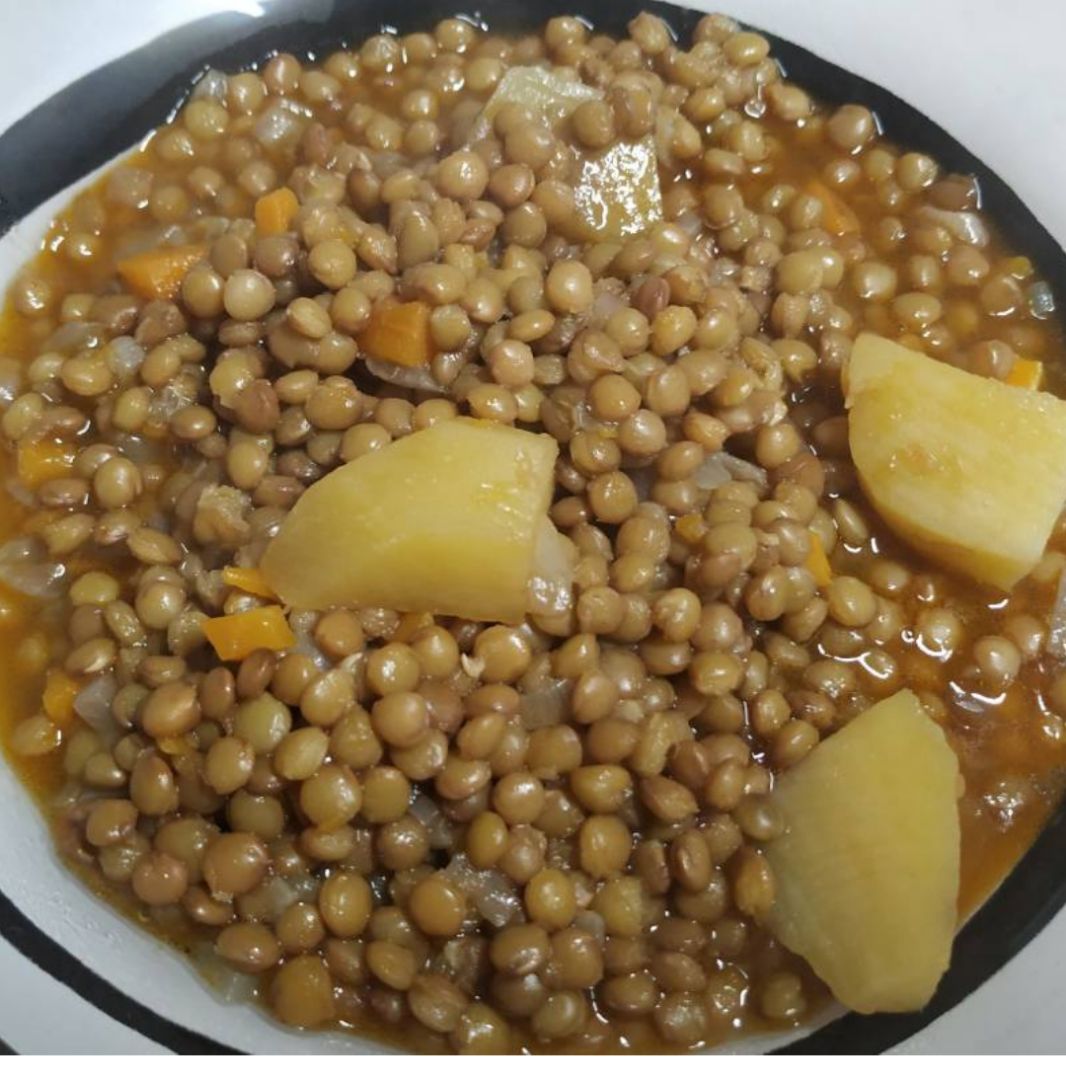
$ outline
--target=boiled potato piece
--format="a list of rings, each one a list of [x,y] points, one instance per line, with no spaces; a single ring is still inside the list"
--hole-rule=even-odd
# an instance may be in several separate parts
[[[637,142],[618,142],[599,153],[586,156],[580,162],[574,193],[578,211],[591,236],[598,239],[619,239],[639,234],[662,220],[663,210],[655,144],[652,136]]]
[[[598,153],[587,153],[579,157],[574,193],[579,220],[574,231],[584,239],[615,240],[641,233],[663,219],[655,140],[650,136],[637,142],[619,142]],[[491,134],[494,117],[504,105],[515,104],[527,109],[553,128],[557,128],[582,102],[603,99],[602,91],[583,83],[569,70],[529,66],[512,68],[505,74],[473,125],[468,141],[474,142]]]
[[[312,485],[298,500],[264,554],[260,567],[268,584],[287,605],[316,610],[348,604],[451,615],[477,620],[520,622],[528,611],[567,602],[572,569],[564,542],[546,517],[553,490],[557,445],[554,439],[483,421],[458,419],[437,424],[343,465]]]
[[[960,832],[957,801],[959,776],[957,760],[939,726],[927,716],[912,692],[904,690],[868,709],[813,750],[804,761],[781,777],[772,797],[787,823],[784,835],[767,845],[766,854],[774,870],[777,892],[768,922],[784,945],[805,958],[842,1004],[861,1013],[917,1010],[928,1002],[949,962],[956,919],[960,858]]]
[[[508,69],[480,113],[469,136],[469,141],[475,141],[490,135],[495,114],[506,104],[519,105],[540,116],[551,127],[556,127],[582,102],[602,98],[602,92],[580,81],[575,72],[532,66],[521,66]]]
[[[872,334],[858,336],[846,371],[850,450],[863,487],[876,510],[902,539],[937,561],[980,582],[1009,590],[1037,564],[1066,499],[1066,402],[1044,392],[1016,387],[969,373]]]

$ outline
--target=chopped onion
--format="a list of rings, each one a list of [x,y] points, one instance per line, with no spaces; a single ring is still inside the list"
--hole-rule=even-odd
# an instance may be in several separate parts
[[[257,899],[265,900],[265,905],[261,910],[272,923],[286,910],[300,898],[296,889],[283,877],[275,875],[268,880],[266,884],[260,887],[257,893]]]
[[[1048,653],[1060,660],[1066,661],[1066,571],[1063,571],[1060,577],[1056,596],[1050,618],[1050,629],[1047,646]]]
[[[130,336],[121,336],[113,339],[106,348],[105,357],[109,367],[120,380],[128,379],[138,370],[145,356],[145,350]]]
[[[534,614],[544,616],[564,613],[570,608],[574,570],[576,562],[576,549],[572,541],[558,532],[546,519],[536,534],[533,571],[527,586],[527,598],[528,610]]]
[[[227,95],[228,83],[227,75],[216,69],[208,68],[198,79],[193,87],[190,97],[192,100],[205,99],[212,99],[224,103]]]
[[[254,125],[254,133],[257,140],[265,146],[275,146],[295,139],[302,129],[305,112],[295,103],[287,99],[280,99],[268,107],[260,116]]]
[[[296,642],[291,651],[310,657],[318,669],[324,670],[330,666],[328,659],[318,647],[313,638],[313,631],[318,619],[318,613],[311,611],[297,611],[292,613],[289,620]]]
[[[180,383],[176,382],[167,385],[153,395],[149,408],[149,416],[155,423],[165,424],[175,414],[183,408],[194,403],[194,398]]]
[[[768,478],[765,470],[754,464],[724,451],[718,451],[708,455],[695,474],[696,485],[703,491],[711,491],[733,480],[753,483],[761,489],[765,489],[768,483]]]
[[[435,822],[436,818],[442,816],[441,810],[435,801],[430,798],[423,792],[419,792],[412,801],[409,807],[409,811],[413,817],[428,828]]]
[[[83,687],[74,699],[73,706],[75,712],[92,728],[102,734],[114,729],[115,723],[112,713],[112,705],[117,688],[117,682],[113,674],[107,673],[96,677]]]
[[[243,1003],[255,1000],[260,982],[255,975],[243,973],[234,969],[217,955],[213,946],[206,943],[195,948],[192,954],[193,964],[210,987],[227,1003]]]
[[[676,220],[675,224],[691,238],[695,238],[700,232],[703,226],[702,218],[693,209],[687,209]]]
[[[535,690],[523,694],[520,701],[520,715],[526,730],[531,731],[565,722],[569,715],[572,686],[570,681],[565,679],[552,679],[545,685]]]
[[[103,325],[99,323],[76,320],[61,325],[48,337],[40,351],[45,352],[58,352],[69,356],[83,349],[94,348],[104,343],[105,333]]]
[[[602,916],[596,912],[589,910],[585,910],[576,915],[573,921],[573,925],[588,932],[602,944],[606,938],[605,922]]]
[[[473,867],[465,855],[456,855],[442,872],[451,879],[473,902],[480,915],[494,927],[501,927],[512,921],[521,910],[521,901],[512,881],[497,870],[479,870]]]
[[[436,380],[429,369],[422,367],[410,367],[369,359],[365,362],[367,369],[375,376],[385,382],[402,388],[441,393],[445,389]]]
[[[450,878],[455,884],[465,891],[473,891],[479,872],[472,865],[466,855],[460,854],[452,858],[442,872],[446,876]]]
[[[70,811],[89,802],[95,801],[95,794],[84,789],[79,782],[68,779],[52,799],[52,806],[56,809],[63,811]],[[76,815],[71,815],[69,819],[72,823],[77,822],[75,826],[80,829],[80,821]]]
[[[1034,318],[1045,319],[1051,316],[1056,310],[1056,305],[1051,286],[1045,281],[1038,281],[1031,284],[1027,290],[1028,305],[1030,312]]]
[[[36,538],[24,537],[14,539],[0,547],[0,581],[21,594],[41,598],[56,597],[62,594],[65,574],[64,565],[46,559],[44,546]]]
[[[609,278],[604,280],[597,285],[597,293],[589,311],[588,325],[596,329],[602,329],[611,316],[627,306],[624,284],[619,279]]]
[[[455,827],[441,811],[437,803],[424,793],[420,792],[412,802],[409,808],[411,815],[421,822],[426,829],[430,848],[443,849],[452,846],[455,840]]]
[[[368,154],[373,170],[380,179],[386,179],[407,166],[407,159],[396,151],[373,151]]]
[[[709,269],[708,282],[709,286],[727,286],[733,284],[741,272],[741,265],[729,258],[724,256],[715,259]]]
[[[979,214],[967,211],[952,211],[926,206],[919,210],[916,215],[920,220],[943,227],[957,240],[978,247],[985,247],[990,241],[988,229]]]
[[[511,880],[497,870],[484,871],[481,890],[475,898],[475,905],[480,914],[494,927],[499,928],[508,924],[521,912],[522,903]]]

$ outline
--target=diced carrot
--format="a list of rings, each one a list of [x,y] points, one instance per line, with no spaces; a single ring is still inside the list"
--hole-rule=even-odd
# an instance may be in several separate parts
[[[257,231],[262,236],[274,235],[288,231],[299,208],[299,202],[293,191],[287,187],[281,187],[258,198],[255,203],[254,214]]]
[[[678,518],[675,527],[677,533],[683,541],[691,546],[697,544],[707,532],[707,525],[702,515],[698,513],[689,513]]]
[[[830,232],[837,235],[859,232],[861,227],[857,216],[840,196],[821,180],[811,179],[806,186],[807,193],[816,198],[822,203],[823,209],[822,224]]]
[[[142,298],[172,300],[177,294],[187,271],[207,256],[208,248],[206,244],[190,244],[160,248],[138,254],[119,261],[117,265],[118,273],[127,287]]]
[[[434,355],[430,333],[430,306],[422,301],[395,303],[385,301],[376,306],[366,327],[359,338],[359,348],[369,358],[409,367],[427,366]]]
[[[70,723],[75,718],[74,701],[81,688],[77,681],[61,669],[52,668],[47,673],[42,698],[44,713],[55,723],[62,726]]]
[[[811,573],[819,587],[824,588],[828,586],[832,577],[831,568],[822,542],[818,534],[811,529],[809,533],[810,541],[810,550],[804,564],[806,569]]]
[[[1015,360],[1010,372],[1004,380],[1009,385],[1027,389],[1035,390],[1041,387],[1043,379],[1043,366],[1042,362],[1019,357]]]
[[[227,566],[222,571],[222,580],[227,585],[253,595],[268,599],[276,599],[276,594],[270,587],[261,571],[254,567]]]
[[[61,441],[40,441],[28,443],[20,443],[18,447],[17,467],[20,480],[27,488],[34,489],[49,480],[61,478],[69,475],[73,468],[76,455],[76,447]]]
[[[274,605],[257,608],[231,615],[207,619],[202,626],[205,635],[221,660],[227,661],[243,659],[258,649],[283,650],[295,644],[295,637],[285,618],[282,607]]]

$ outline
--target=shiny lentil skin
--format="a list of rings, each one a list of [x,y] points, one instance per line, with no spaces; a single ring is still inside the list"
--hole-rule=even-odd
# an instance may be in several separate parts
[[[1048,388],[1063,392],[1061,333],[1025,308],[1036,271],[997,240],[965,243],[940,224],[942,211],[977,211],[973,182],[888,143],[862,104],[822,105],[782,78],[763,38],[718,15],[701,19],[690,42],[645,12],[616,44],[575,18],[554,18],[539,33],[508,40],[453,18],[402,39],[386,32],[312,62],[279,51],[254,72],[208,76],[172,121],[62,212],[40,256],[13,282],[0,326],[0,427],[7,494],[0,503],[5,536],[33,536],[36,565],[66,564],[56,595],[39,602],[0,588],[0,733],[20,775],[40,798],[64,856],[93,887],[171,940],[260,981],[261,999],[283,1023],[343,1027],[425,1051],[463,1053],[677,1051],[808,1020],[827,999],[823,986],[759,926],[775,887],[761,848],[786,827],[769,796],[773,781],[864,708],[903,685],[915,687],[947,731],[963,765],[963,909],[976,905],[1023,851],[1057,799],[1066,762],[1066,679],[1047,661],[1048,615],[1066,552],[1066,530],[1058,526],[1044,564],[1005,601],[930,568],[885,529],[855,483],[839,377],[855,334],[869,328],[987,377],[1006,379],[1019,356],[1044,362]],[[572,611],[514,627],[372,608],[286,613],[299,646],[222,664],[204,646],[202,621],[265,601],[219,572],[250,569],[299,494],[332,469],[457,413],[548,432],[560,446],[552,519],[578,552]],[[593,243],[575,220],[575,161],[649,134],[657,144],[665,219],[639,235]],[[474,139],[471,122],[510,67],[545,61],[604,91],[557,125],[511,102]],[[363,364],[360,338],[379,303],[426,302],[433,361],[414,377]],[[116,261],[165,242],[203,245],[172,298],[143,300],[116,277]],[[110,712],[91,726],[48,714],[61,678],[110,696]],[[299,207],[282,232],[261,233],[254,200],[284,184]],[[807,567],[815,536],[830,558],[831,582],[820,586]],[[41,441],[55,449],[43,481],[30,470]],[[722,474],[722,449],[747,463]]]

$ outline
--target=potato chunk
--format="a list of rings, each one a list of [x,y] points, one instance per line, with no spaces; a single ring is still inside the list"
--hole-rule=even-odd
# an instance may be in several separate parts
[[[859,1012],[915,1010],[927,1003],[948,966],[955,927],[960,858],[957,760],[939,726],[928,717],[912,692],[902,691],[866,711],[816,748],[803,762],[781,777],[772,797],[786,820],[786,833],[768,845],[766,853],[776,875],[777,895],[768,920],[774,932],[788,948],[804,957],[841,1003]]]
[[[1066,402],[1044,392],[1017,387],[968,373],[877,336],[864,333],[856,340],[846,374],[850,448],[863,488],[883,519],[903,540],[935,560],[982,583],[1009,590],[1037,564],[1066,499]]]
[[[298,500],[264,554],[260,567],[269,586],[288,605],[318,610],[341,604],[380,606],[402,611],[429,612],[487,621],[520,622],[527,612],[566,603],[572,570],[563,540],[546,517],[552,492],[557,444],[552,438],[482,421],[459,419],[438,423],[340,467],[311,486]]]
[[[619,141],[602,152],[584,157],[580,162],[577,181],[574,190],[577,209],[592,237],[599,239],[620,239],[639,234],[662,220],[663,212],[656,151],[654,139],[650,136],[638,142]]]

